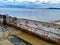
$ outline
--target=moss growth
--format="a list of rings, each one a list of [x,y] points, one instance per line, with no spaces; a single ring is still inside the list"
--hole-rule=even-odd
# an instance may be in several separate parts
[[[54,20],[56,21],[52,21],[52,23],[56,23],[60,22],[60,20]]]

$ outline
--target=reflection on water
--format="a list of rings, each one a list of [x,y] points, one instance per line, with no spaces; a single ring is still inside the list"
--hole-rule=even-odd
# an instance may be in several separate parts
[[[0,26],[0,45],[33,45],[28,42],[16,36],[15,33],[19,33],[21,32],[19,31],[18,31],[14,28],[13,28],[6,26]],[[14,33],[15,30],[17,32]]]
[[[32,36],[24,33],[19,30],[16,29],[6,25],[4,26],[5,25],[1,25],[0,28],[0,45],[53,45],[49,43],[42,40],[39,40],[39,39]]]

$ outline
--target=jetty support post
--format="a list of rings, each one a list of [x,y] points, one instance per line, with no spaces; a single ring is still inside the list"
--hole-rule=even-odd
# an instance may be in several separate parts
[[[3,15],[3,25],[6,25],[6,15]]]

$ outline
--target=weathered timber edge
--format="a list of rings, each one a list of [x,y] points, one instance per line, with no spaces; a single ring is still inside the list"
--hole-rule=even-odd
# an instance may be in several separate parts
[[[6,24],[14,27],[18,29],[22,29],[20,30],[28,34],[32,35],[36,37],[41,38],[46,41],[52,42],[52,43],[60,45],[60,25],[51,23],[38,21],[25,19],[18,18],[9,16],[4,17],[6,16],[3,16],[3,24]],[[5,18],[7,19],[4,19]]]

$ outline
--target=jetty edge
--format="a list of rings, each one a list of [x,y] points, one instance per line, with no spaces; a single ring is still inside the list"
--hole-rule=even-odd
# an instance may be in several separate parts
[[[14,17],[13,17],[6,15],[0,15],[0,21],[2,18],[3,22],[4,25],[9,25],[18,29],[22,29],[20,30],[23,31],[23,32],[31,35],[39,38],[39,39],[43,39],[44,40],[55,44],[60,45],[60,25],[58,24],[51,23],[47,22],[38,21],[34,20],[25,19]]]

